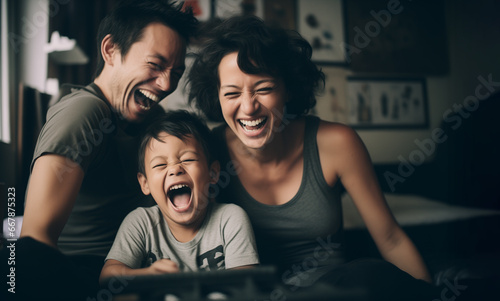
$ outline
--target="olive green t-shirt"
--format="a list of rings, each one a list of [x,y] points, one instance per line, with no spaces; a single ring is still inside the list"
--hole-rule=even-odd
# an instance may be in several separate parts
[[[107,102],[99,88],[94,83],[84,87],[80,87],[61,99],[49,109],[46,123],[40,133],[34,153],[32,167],[38,158],[46,154],[57,154],[67,158],[66,163],[55,167],[58,178],[63,178],[67,172],[79,165],[85,173],[83,181],[70,216],[59,238],[58,246],[62,252],[68,255],[91,255],[106,256],[112,244],[121,222],[129,212],[138,207],[152,205],[151,199],[143,195],[137,180],[137,154],[140,126],[132,126],[123,121]]]

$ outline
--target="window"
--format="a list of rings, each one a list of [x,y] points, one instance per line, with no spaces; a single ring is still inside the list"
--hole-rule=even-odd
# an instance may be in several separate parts
[[[9,99],[10,101],[9,92],[9,79],[8,50],[8,35],[7,4],[7,0],[1,0],[0,15],[1,30],[0,51],[1,55],[0,64],[1,73],[0,92],[1,97],[0,112],[0,141],[7,143],[10,143],[11,138],[10,136]]]

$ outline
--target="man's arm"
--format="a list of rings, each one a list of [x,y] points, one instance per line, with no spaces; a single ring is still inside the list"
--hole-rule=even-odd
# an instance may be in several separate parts
[[[57,241],[62,230],[67,221],[73,207],[78,192],[83,181],[84,173],[79,165],[63,156],[51,154],[47,154],[40,157],[35,161],[29,183],[24,214],[21,236],[29,236],[50,246],[57,248]]]

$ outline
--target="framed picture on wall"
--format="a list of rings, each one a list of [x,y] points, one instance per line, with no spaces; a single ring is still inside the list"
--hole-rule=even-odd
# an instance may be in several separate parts
[[[358,1],[345,1],[346,38],[347,60],[353,72],[373,72],[397,74],[441,75],[449,73],[448,39],[446,31],[445,0],[424,1],[356,0]]]
[[[264,5],[263,0],[214,0],[214,4],[215,16],[217,18],[225,19],[235,15],[254,15],[260,18],[264,19]]]
[[[316,106],[312,109],[311,113],[319,117],[323,120],[347,124],[348,112],[346,92],[346,79],[349,75],[349,71],[344,68],[333,66],[322,66],[322,70],[325,76],[325,86],[323,92],[316,96]]]
[[[298,31],[311,45],[313,49],[312,60],[319,64],[346,64],[345,51],[345,34],[343,12],[343,0],[297,0],[297,23]]]
[[[425,78],[377,78],[347,77],[348,124],[355,128],[375,129],[376,128],[427,128],[429,123]]]
[[[212,5],[211,0],[185,0],[184,2],[184,6],[188,6],[191,7],[196,18],[201,22],[210,20],[212,16]]]
[[[264,0],[264,20],[273,25],[281,27],[290,30],[296,30],[296,5],[295,0]]]

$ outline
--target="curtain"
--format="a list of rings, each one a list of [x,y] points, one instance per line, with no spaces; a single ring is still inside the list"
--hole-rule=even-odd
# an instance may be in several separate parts
[[[48,78],[57,78],[60,85],[67,83],[82,85],[88,85],[93,79],[97,58],[97,45],[96,39],[98,27],[100,22],[109,11],[114,7],[118,0],[75,0],[65,1],[56,7],[56,0],[51,0],[51,15],[49,23],[49,36],[53,31],[58,31],[61,36],[65,36],[71,39],[75,39],[78,45],[89,58],[89,62],[85,65],[58,65],[49,59],[48,74]]]

